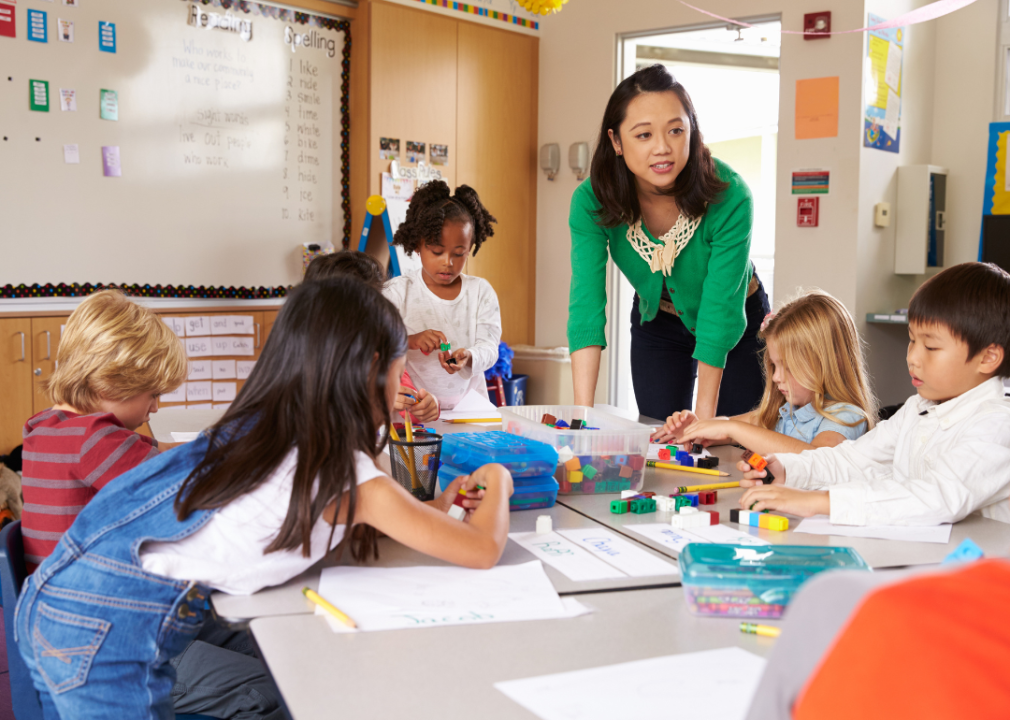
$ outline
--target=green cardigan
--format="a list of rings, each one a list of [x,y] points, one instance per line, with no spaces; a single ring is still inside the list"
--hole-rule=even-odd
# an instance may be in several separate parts
[[[695,359],[718,368],[724,368],[728,352],[740,341],[746,326],[744,307],[752,271],[749,256],[753,217],[752,196],[744,180],[725,163],[715,160],[718,176],[730,186],[709,205],[693,237],[676,259],[666,285],[684,324],[696,338]],[[658,311],[664,276],[661,272],[653,272],[627,240],[628,224],[609,229],[597,225],[594,212],[599,206],[590,181],[585,180],[572,196],[569,220],[572,241],[571,252],[572,273],[567,334],[571,352],[595,344],[606,348],[606,271],[608,250],[615,263],[633,285],[640,298],[639,307],[643,323],[654,319]],[[642,224],[652,242],[658,242]]]

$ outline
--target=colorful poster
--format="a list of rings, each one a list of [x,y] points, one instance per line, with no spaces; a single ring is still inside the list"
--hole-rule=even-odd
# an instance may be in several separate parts
[[[791,189],[791,195],[828,195],[830,191],[830,171],[826,169],[800,169],[792,172]]]
[[[864,146],[895,153],[900,151],[900,115],[904,28],[898,27],[884,30],[872,30],[867,33],[867,56],[864,67]],[[868,25],[881,24],[884,19],[871,13],[868,17]]]
[[[795,139],[809,139],[838,137],[839,77],[827,77],[796,80],[795,119]]]
[[[28,39],[31,41],[43,43],[47,43],[47,12],[28,8],[27,13]]]
[[[60,91],[61,111],[77,111],[76,98],[76,91],[73,89],[67,89],[61,88]]]
[[[101,89],[100,94],[100,117],[104,120],[118,121],[118,95],[116,90]]]
[[[1007,170],[1008,148],[1010,141],[1010,122],[989,123],[989,141],[987,151],[987,166],[983,207],[983,215],[1010,215],[1010,174]]]
[[[120,148],[117,146],[102,146],[103,170],[104,177],[121,177]],[[208,387],[211,384],[207,383]]]
[[[0,3],[0,37],[7,37],[16,38],[15,8],[11,5]]]
[[[74,22],[60,18],[58,20],[58,39],[62,42],[74,42]]]
[[[30,111],[49,112],[49,85],[48,81],[38,80],[33,79],[29,81],[30,91]]]
[[[99,21],[99,43],[101,52],[116,53],[116,27],[114,23]]]
[[[430,147],[430,164],[433,166],[445,166],[448,162],[448,145],[432,144]]]

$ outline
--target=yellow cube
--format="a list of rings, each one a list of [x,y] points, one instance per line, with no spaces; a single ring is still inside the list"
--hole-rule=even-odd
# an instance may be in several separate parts
[[[583,482],[583,473],[580,471],[573,471],[569,473],[568,478],[569,482],[574,485]]]
[[[771,516],[769,520],[769,529],[776,531],[784,531],[788,530],[789,526],[788,518],[780,516]]]

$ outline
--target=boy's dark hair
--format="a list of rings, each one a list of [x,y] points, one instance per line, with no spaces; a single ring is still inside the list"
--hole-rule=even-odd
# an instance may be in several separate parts
[[[729,186],[718,177],[710,151],[704,143],[693,104],[684,86],[677,81],[663,65],[656,64],[639,70],[619,84],[612,94],[606,107],[590,171],[592,188],[600,207],[596,214],[596,220],[599,225],[609,228],[636,222],[641,216],[635,177],[620,155],[616,154],[608,132],[612,130],[615,136],[620,137],[620,126],[625,119],[628,105],[637,96],[644,93],[673,92],[677,96],[689,118],[690,130],[688,162],[665,195],[675,197],[679,207],[688,217],[695,218],[704,214],[708,202],[716,202],[718,195]]]
[[[948,328],[952,335],[967,344],[969,360],[993,343],[1004,349],[1004,359],[996,374],[1001,377],[1010,377],[1010,274],[992,263],[967,262],[946,269],[924,282],[915,293],[910,301],[908,314],[909,322],[926,326],[939,324]]]
[[[482,204],[476,191],[466,185],[459,186],[453,196],[450,192],[449,186],[443,181],[439,180],[426,183],[412,197],[404,221],[394,235],[394,244],[400,245],[408,255],[413,254],[423,245],[440,242],[443,225],[447,222],[471,223],[473,227],[472,255],[476,254],[485,240],[495,234],[492,224],[498,222]]]
[[[254,370],[222,418],[207,431],[209,444],[204,456],[182,484],[174,503],[179,520],[197,510],[220,508],[261,486],[294,449],[297,454],[290,501],[283,524],[264,552],[301,549],[303,556],[309,557],[312,529],[330,502],[336,500],[336,518],[346,502],[346,533],[339,547],[351,546],[353,556],[360,559],[369,547],[354,545],[361,534],[353,532],[357,493],[355,450],[375,458],[388,441],[388,430],[379,432],[392,410],[386,402],[386,377],[392,362],[407,351],[407,333],[397,308],[378,291],[354,278],[346,276],[301,283],[288,295]]]
[[[327,279],[342,276],[352,276],[381,291],[386,280],[386,273],[379,262],[364,252],[343,250],[339,252],[318,256],[312,260],[307,269],[304,278],[305,282]]]

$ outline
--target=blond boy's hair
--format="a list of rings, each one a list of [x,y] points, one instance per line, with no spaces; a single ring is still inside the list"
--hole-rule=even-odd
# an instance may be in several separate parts
[[[181,341],[155,313],[132,302],[119,292],[108,290],[93,294],[81,303],[70,316],[61,337],[57,357],[57,368],[44,386],[54,403],[67,405],[85,413],[94,412],[102,399],[120,401],[145,392],[163,394],[177,388],[187,376],[187,360]]]
[[[853,319],[842,303],[832,296],[820,290],[811,290],[803,293],[787,303],[770,318],[759,334],[764,340],[773,339],[778,346],[781,363],[799,384],[813,393],[812,406],[818,414],[842,425],[854,427],[863,421],[844,422],[829,410],[834,403],[847,403],[863,411],[868,429],[874,426],[877,414],[877,402],[869,388],[862,345]],[[773,430],[779,418],[779,412],[786,400],[772,379],[774,370],[767,348],[763,353],[766,384],[763,398],[757,410],[759,425]]]

